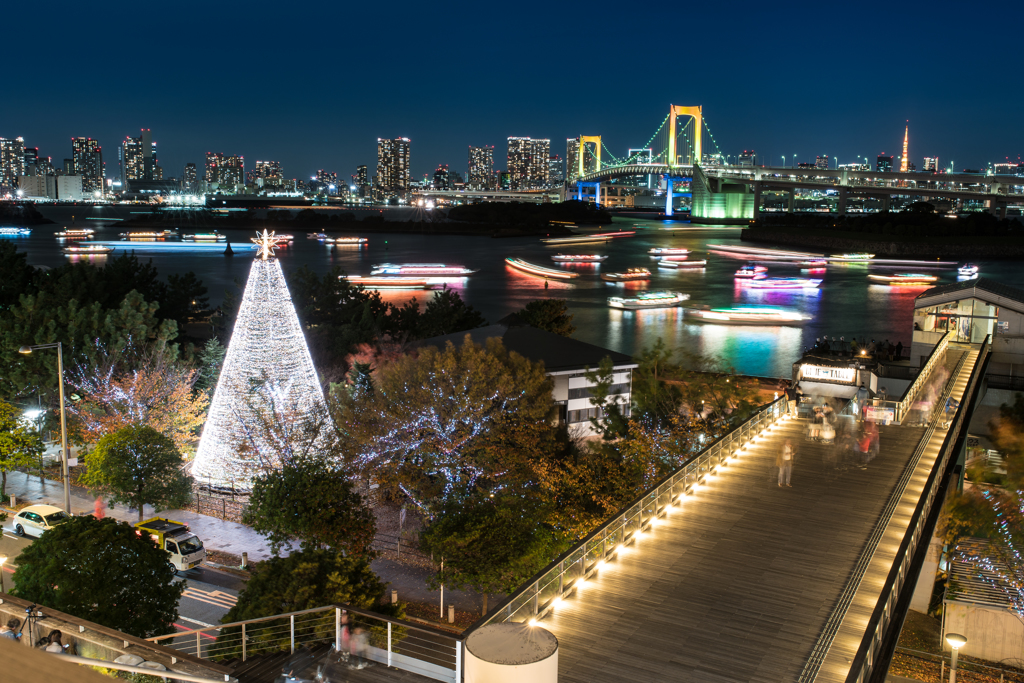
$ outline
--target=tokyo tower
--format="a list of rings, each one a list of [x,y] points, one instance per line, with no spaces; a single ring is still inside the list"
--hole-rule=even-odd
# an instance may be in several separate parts
[[[900,170],[903,174],[909,171],[908,165],[909,163],[908,156],[908,147],[909,127],[909,123],[908,121],[905,131],[905,135],[903,143],[903,147]]]

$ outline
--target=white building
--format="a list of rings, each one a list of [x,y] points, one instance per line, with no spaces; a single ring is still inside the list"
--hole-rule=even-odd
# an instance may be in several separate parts
[[[76,175],[65,176],[44,175],[26,176],[18,177],[18,186],[25,199],[44,200],[80,201],[84,198],[82,176]]]

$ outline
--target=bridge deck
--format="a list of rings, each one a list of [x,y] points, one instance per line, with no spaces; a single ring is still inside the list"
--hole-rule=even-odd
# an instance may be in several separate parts
[[[627,553],[601,570],[601,576],[590,582],[541,623],[560,639],[560,682],[665,681],[792,681],[797,678],[889,495],[925,430],[897,425],[880,428],[880,453],[864,470],[854,466],[838,473],[823,461],[830,447],[805,440],[807,420],[792,420],[711,479]],[[791,489],[777,486],[773,459],[787,437],[797,450]]]

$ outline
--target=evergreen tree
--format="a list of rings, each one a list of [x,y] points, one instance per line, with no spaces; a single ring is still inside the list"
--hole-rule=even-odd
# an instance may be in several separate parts
[[[217,338],[212,336],[204,345],[199,355],[199,364],[198,375],[194,388],[198,392],[212,392],[216,386],[221,370],[226,351]]]
[[[449,289],[445,285],[442,290],[435,292],[433,297],[429,300],[417,323],[416,336],[421,339],[474,329],[487,325],[486,321],[480,313],[465,303],[456,291]]]
[[[571,337],[576,329],[572,323],[574,315],[569,312],[566,302],[558,299],[538,299],[530,302],[516,313],[523,321],[532,326],[562,336]]]

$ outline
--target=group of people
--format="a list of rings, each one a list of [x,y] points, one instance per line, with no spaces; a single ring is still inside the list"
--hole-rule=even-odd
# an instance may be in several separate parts
[[[843,335],[838,338],[825,336],[816,338],[816,343],[807,351],[813,353],[821,353],[835,355],[868,357],[873,359],[893,361],[901,359],[904,347],[900,340],[893,344],[887,339],[880,342],[873,339],[867,342],[865,337],[859,340],[854,336],[848,343]]]
[[[822,456],[823,471],[827,479],[833,479],[843,472],[855,467],[863,469],[879,454],[880,448],[879,428],[874,422],[865,420],[840,420],[830,403],[826,402],[819,406],[815,406],[812,418],[808,426],[807,438],[827,445]],[[796,458],[796,450],[791,440],[787,439],[777,454],[774,465],[777,470],[777,482],[779,487],[791,487],[792,473]]]
[[[63,635],[61,631],[54,629],[46,636],[41,638],[35,643],[35,647],[51,653],[65,653],[69,646],[65,646],[62,642]],[[4,624],[0,626],[0,638],[5,638],[17,641],[21,640],[21,622],[17,617],[12,617]]]

